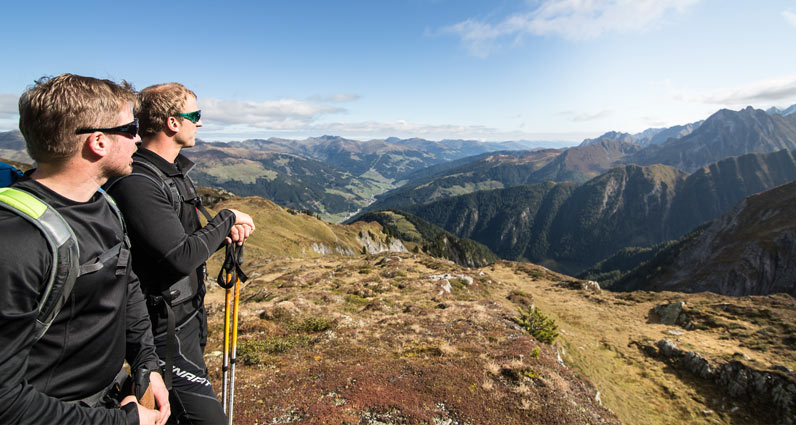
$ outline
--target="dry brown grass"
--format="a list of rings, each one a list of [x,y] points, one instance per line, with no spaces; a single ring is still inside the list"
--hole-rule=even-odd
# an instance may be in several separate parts
[[[717,388],[645,355],[633,342],[653,343],[663,337],[677,340],[678,345],[720,362],[744,352],[761,369],[778,363],[796,369],[792,334],[796,308],[791,297],[765,297],[734,299],[709,294],[587,293],[555,286],[566,277],[535,265],[503,262],[478,270],[469,270],[423,255],[402,254],[400,262],[376,265],[383,256],[254,259],[244,267],[259,274],[245,289],[243,294],[262,292],[270,297],[244,302],[241,341],[272,340],[285,351],[264,354],[259,364],[239,365],[237,423],[366,423],[377,419],[386,423],[433,423],[434,419],[451,419],[460,424],[580,423],[617,422],[612,410],[624,423],[649,424],[688,423],[755,423],[753,407],[727,397]],[[561,334],[553,347],[538,342],[512,322],[518,307],[526,308],[530,302],[558,322]],[[647,322],[649,310],[659,303],[684,299],[695,314],[696,331]],[[323,332],[296,331],[288,317],[264,321],[258,315],[284,300],[295,304],[298,318],[328,319],[333,325]],[[223,290],[210,290],[210,336],[208,352],[221,350]],[[473,275],[477,283],[455,289],[458,293],[438,295],[438,283],[427,279],[428,275],[444,273]],[[215,385],[220,384],[220,356],[207,356]],[[560,351],[566,366],[558,365],[556,353]],[[672,328],[684,331],[681,336],[668,333]],[[594,400],[598,389],[604,409]]]

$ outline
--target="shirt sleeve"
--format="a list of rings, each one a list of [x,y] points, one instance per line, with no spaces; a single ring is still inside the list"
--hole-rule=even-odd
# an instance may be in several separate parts
[[[131,271],[128,283],[126,318],[126,358],[133,371],[145,366],[150,371],[160,372],[158,358],[156,353],[151,325],[147,310],[145,298],[141,290],[138,277]]]
[[[157,182],[143,175],[130,175],[115,183],[110,191],[111,196],[115,199],[124,215],[135,249],[145,251],[150,257],[169,270],[183,276],[191,274],[208,259],[222,243],[234,225],[235,217],[231,210],[222,210],[203,227],[192,233],[187,233],[166,194]]]
[[[122,424],[138,422],[137,411],[84,407],[56,399],[40,392],[27,382],[25,378],[29,354],[34,341],[33,337],[39,297],[45,277],[49,276],[52,260],[49,248],[43,237],[32,237],[40,232],[23,218],[0,211],[0,232],[3,236],[3,242],[0,246],[0,378],[0,423],[27,424],[59,423],[80,424]]]

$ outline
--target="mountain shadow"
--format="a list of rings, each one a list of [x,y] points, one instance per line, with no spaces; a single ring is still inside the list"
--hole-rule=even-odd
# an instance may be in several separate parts
[[[767,154],[750,154],[724,160],[706,167],[691,175],[666,165],[639,166],[635,165],[619,166],[581,185],[549,183],[474,193],[402,208],[461,237],[466,237],[482,243],[502,258],[536,262],[570,274],[575,274],[621,249],[629,247],[646,247],[679,238],[701,224],[717,217],[747,196],[791,181],[796,180],[796,159],[793,152],[781,151]]]
[[[689,235],[678,242],[658,251],[654,257],[618,281],[612,288],[618,290],[637,290],[699,292],[705,291],[734,296],[759,295],[786,293],[796,297],[796,200],[796,182],[792,182],[746,198],[730,211],[707,226]]]

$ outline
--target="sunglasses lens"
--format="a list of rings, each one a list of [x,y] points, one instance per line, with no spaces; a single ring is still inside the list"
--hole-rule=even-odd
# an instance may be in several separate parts
[[[128,134],[132,136],[131,137],[135,138],[138,134],[139,128],[139,123],[137,118],[129,125],[129,129]]]
[[[137,137],[139,126],[137,117],[134,121],[128,124],[118,127],[119,132],[123,133],[133,138]]]

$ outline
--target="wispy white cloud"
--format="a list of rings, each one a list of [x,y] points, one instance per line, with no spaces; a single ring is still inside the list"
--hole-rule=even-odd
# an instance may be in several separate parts
[[[451,135],[447,137],[461,137],[467,135],[472,137],[495,133],[496,129],[484,126],[453,125],[445,124],[428,124],[414,123],[403,120],[397,120],[388,122],[369,121],[350,123],[343,123],[339,122],[320,124],[312,126],[313,130],[338,134],[400,134],[404,135],[411,134],[420,137],[443,134]]]
[[[592,133],[552,133],[530,132],[519,130],[504,130],[486,126],[474,125],[440,124],[419,123],[402,120],[389,121],[321,122],[300,126],[265,129],[241,124],[229,124],[209,123],[200,130],[200,136],[203,140],[210,141],[218,140],[222,141],[241,140],[252,138],[282,137],[296,139],[302,139],[326,134],[361,140],[381,139],[394,136],[404,138],[418,137],[430,140],[459,139],[490,141],[523,140],[532,140],[561,141],[560,144],[569,145],[580,141],[587,137],[594,137]]]
[[[207,120],[230,124],[245,124],[253,127],[279,130],[305,127],[316,121],[322,116],[345,112],[345,109],[321,103],[305,102],[293,99],[282,99],[274,101],[257,102],[249,101],[225,100],[209,98],[203,98],[200,105]]]
[[[18,102],[20,95],[18,94],[4,93],[0,93],[0,118],[10,118],[18,116]]]
[[[583,40],[596,38],[606,33],[633,33],[653,29],[661,25],[672,10],[681,13],[700,0],[543,0],[532,10],[507,17],[503,21],[493,24],[474,19],[469,19],[444,28],[442,32],[455,34],[461,37],[462,42],[473,56],[486,57],[495,49],[505,43],[518,43],[525,35],[533,35],[537,36],[550,35],[572,40]]]
[[[796,27],[796,12],[792,9],[787,9],[782,12],[782,15],[789,24],[795,27]]]
[[[360,95],[351,93],[337,93],[339,94],[325,95],[319,95],[311,96],[308,100],[319,102],[339,103],[346,102],[351,102],[360,99],[361,97]]]
[[[556,114],[564,117],[569,120],[576,122],[583,122],[592,121],[607,117],[613,114],[613,111],[609,110],[604,110],[594,113],[578,113],[574,111],[570,110],[565,110],[567,111],[562,111]]]
[[[796,102],[796,74],[792,74],[754,82],[741,87],[717,90],[705,93],[673,89],[670,96],[675,100],[693,103],[700,103],[720,105],[747,105],[762,106],[757,104],[768,104],[780,102]]]

